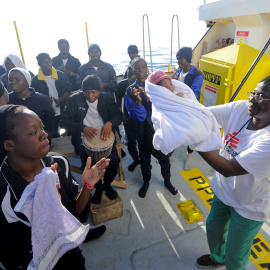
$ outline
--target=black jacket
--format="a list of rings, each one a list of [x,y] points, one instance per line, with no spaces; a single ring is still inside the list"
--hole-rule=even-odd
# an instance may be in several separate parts
[[[65,92],[71,93],[71,86],[68,77],[62,72],[58,70],[57,69],[58,78],[55,82],[56,90],[57,88],[59,98],[62,97]],[[38,80],[38,75],[37,75],[32,79],[31,86],[32,87],[38,92],[46,95],[49,96],[49,90],[47,84],[44,80]],[[66,102],[66,100],[65,100],[60,103],[60,108],[62,112]]]
[[[68,99],[65,107],[62,112],[61,117],[60,126],[67,130],[68,134],[72,134],[73,137],[72,142],[75,147],[79,147],[78,146],[80,142],[81,134],[84,128],[83,121],[85,117],[88,110],[88,106],[83,91],[78,91],[71,95]],[[113,97],[107,93],[101,92],[98,99],[98,103],[97,108],[98,112],[102,118],[104,123],[111,121],[113,129],[120,125],[122,121],[122,116],[120,111]]]
[[[76,58],[69,54],[69,56],[66,64],[66,68],[70,71],[77,74],[78,73],[78,69],[81,65],[80,61]],[[53,58],[52,59],[52,64],[55,69],[58,69],[63,63],[62,58],[60,53],[59,55]],[[76,77],[66,74],[68,77],[71,84],[71,91],[74,91],[78,89],[76,82]]]
[[[15,92],[13,92],[9,93],[9,100],[8,104],[21,105],[25,106],[36,113],[42,121],[44,125],[46,131],[51,132],[53,132],[54,124],[54,117],[55,113],[51,104],[51,102],[48,97],[43,94],[37,92],[32,88],[28,88],[31,92],[30,96],[25,99],[20,98]]]

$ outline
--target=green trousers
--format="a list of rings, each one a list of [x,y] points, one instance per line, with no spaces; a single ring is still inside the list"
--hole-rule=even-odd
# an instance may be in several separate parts
[[[264,222],[247,219],[239,215],[233,208],[226,205],[217,198],[217,196],[214,196],[211,207],[211,210],[206,223],[207,237],[212,260],[218,263],[222,263],[225,261],[226,270],[244,270],[248,263],[253,241],[263,224]]]

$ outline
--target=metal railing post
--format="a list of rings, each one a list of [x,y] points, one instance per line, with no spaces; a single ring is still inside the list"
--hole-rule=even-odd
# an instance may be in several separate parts
[[[180,50],[180,42],[179,27],[179,22],[178,15],[174,14],[176,15],[173,15],[172,20],[171,35],[171,59],[170,64],[172,67],[172,55],[173,39],[173,22],[175,17],[177,18],[177,22],[178,34],[178,47]]]
[[[142,19],[143,29],[143,46],[144,60],[145,58],[145,46],[144,31],[144,19],[146,16],[147,20],[148,29],[149,45],[150,53],[151,69],[153,73],[152,55],[151,46],[150,33],[149,24],[148,15],[146,14],[144,14]]]

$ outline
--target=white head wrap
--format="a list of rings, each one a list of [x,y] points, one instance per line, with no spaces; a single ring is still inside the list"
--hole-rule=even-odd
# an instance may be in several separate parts
[[[9,58],[16,68],[17,67],[26,69],[26,67],[18,56],[11,54],[9,54],[9,55],[5,57],[3,64],[3,67],[6,69],[5,63],[7,59],[8,58]]]
[[[8,74],[8,78],[9,80],[10,73],[14,71],[17,71],[23,74],[27,82],[29,87],[30,87],[31,83],[31,76],[29,72],[27,72],[29,71],[23,68],[14,68],[10,70]]]

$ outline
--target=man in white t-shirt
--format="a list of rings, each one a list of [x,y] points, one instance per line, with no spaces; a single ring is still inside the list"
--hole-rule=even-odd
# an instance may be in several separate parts
[[[218,122],[223,129],[224,135],[224,147],[218,155],[216,152],[202,152],[198,153],[216,170],[216,172],[211,182],[211,187],[215,195],[212,202],[211,211],[208,217],[206,225],[208,242],[211,254],[205,255],[201,257],[197,260],[197,266],[204,268],[210,268],[225,264],[227,270],[236,270],[245,269],[248,262],[254,237],[256,236],[264,222],[268,221],[270,213],[270,168],[269,164],[270,152],[270,76],[260,82],[250,95],[249,101],[239,101],[209,108],[216,118]]]
[[[81,132],[90,140],[98,135],[96,127],[102,126],[101,138],[107,140],[112,132],[122,123],[122,115],[114,99],[110,94],[103,92],[101,81],[98,76],[93,74],[85,77],[82,83],[82,91],[77,91],[67,99],[67,103],[62,113],[60,125],[67,130],[68,133],[72,135],[72,143],[75,148],[75,152],[81,156],[82,168],[84,168],[88,157],[81,139]],[[117,192],[112,188],[111,184],[117,174],[120,160],[116,148],[115,144],[113,144],[111,154],[107,157],[110,159],[110,163],[104,175],[104,185],[101,180],[95,185],[96,190],[94,195],[92,198],[92,202],[98,205],[101,201],[103,190],[105,191],[110,200],[114,200],[117,196]]]
[[[36,91],[44,94],[48,96],[52,103],[53,108],[55,112],[55,121],[54,126],[53,137],[59,137],[58,128],[60,117],[61,112],[65,105],[66,100],[70,94],[71,90],[71,86],[68,77],[62,72],[52,67],[52,62],[49,54],[45,53],[41,53],[36,57],[40,68],[37,76],[32,79],[31,85]]]

